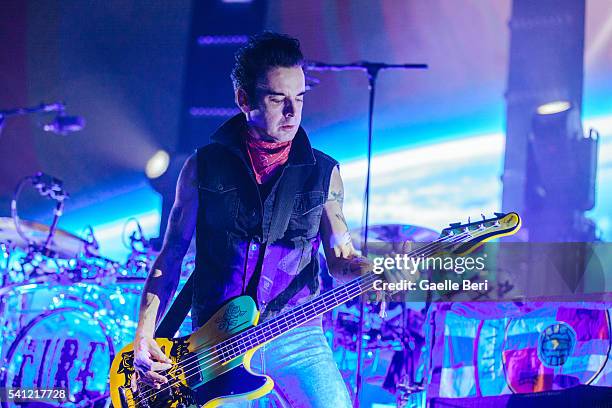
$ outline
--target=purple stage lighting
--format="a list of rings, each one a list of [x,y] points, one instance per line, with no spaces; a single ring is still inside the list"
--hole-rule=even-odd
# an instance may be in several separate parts
[[[244,35],[220,35],[214,36],[208,35],[206,36],[201,36],[197,38],[198,44],[202,46],[217,45],[232,45],[243,44],[248,41],[248,36]]]
[[[196,117],[230,117],[235,115],[241,111],[237,108],[227,107],[192,107],[189,111],[190,115]]]

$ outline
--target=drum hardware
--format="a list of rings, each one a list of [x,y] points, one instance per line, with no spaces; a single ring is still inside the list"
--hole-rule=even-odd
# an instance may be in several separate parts
[[[132,253],[141,254],[146,254],[150,252],[152,247],[151,246],[150,241],[146,238],[141,225],[139,221],[135,218],[131,216],[125,223],[122,230],[122,241],[125,248],[130,249]],[[129,235],[129,244],[125,239],[127,235],[128,227],[132,222],[135,226],[135,229]]]
[[[424,325],[423,303],[389,302],[387,319],[379,316],[379,305],[373,300],[365,302],[364,327],[361,341],[364,358],[362,373],[364,384],[388,391],[388,398],[394,397],[398,406],[409,406],[420,407],[425,405],[411,405],[407,402],[418,398],[410,394],[422,392],[422,388],[415,379],[424,340],[422,329]],[[357,300],[340,307],[332,314],[331,325],[327,329],[330,334],[329,338],[336,362],[349,388],[354,388],[354,375],[356,368],[359,318]]]
[[[15,190],[11,204],[11,216],[17,233],[21,239],[27,243],[27,245],[37,252],[44,254],[50,257],[57,256],[50,246],[53,239],[59,219],[63,213],[64,202],[69,196],[63,188],[63,182],[56,178],[40,172],[32,176],[24,177],[18,184]],[[34,241],[22,230],[18,214],[17,205],[19,196],[24,186],[28,181],[37,190],[40,196],[48,198],[56,202],[56,206],[54,210],[54,216],[51,225],[48,229],[48,235],[41,241]]]
[[[426,406],[425,389],[423,385],[407,385],[407,382],[402,381],[397,387],[396,398],[396,404],[398,408],[421,408]]]
[[[361,373],[364,384],[386,390],[388,398],[393,397],[398,406],[411,407],[424,407],[424,397],[420,396],[421,387],[415,380],[415,373],[420,363],[420,352],[424,341],[423,330],[425,319],[425,302],[389,301],[385,318],[379,316],[381,305],[374,294],[364,299],[364,307],[362,336],[363,366]],[[359,315],[358,301],[354,300],[336,309],[326,325],[329,341],[334,353],[335,359],[353,397],[355,385],[354,378],[357,367],[357,359]],[[369,253],[378,256],[387,256],[405,251],[406,242],[427,242],[435,239],[440,235],[432,230],[412,225],[388,224],[370,226],[368,242]],[[353,229],[351,236],[356,248],[360,248],[363,241],[363,231]],[[322,260],[321,265],[324,270],[326,266]],[[413,404],[414,400],[421,401]]]
[[[88,255],[94,255],[98,253],[99,247],[99,243],[95,236],[95,234],[92,226],[88,225],[84,231],[85,236],[84,239],[87,243],[85,247],[86,253]]]
[[[20,230],[27,239],[23,239],[17,231],[13,219],[9,217],[0,217],[0,241],[15,248],[36,253],[46,239],[50,231],[48,226],[32,221],[19,219]],[[73,234],[67,232],[57,228],[53,233],[53,237],[49,245],[49,251],[55,258],[66,259],[74,258],[85,252],[89,245],[87,241]],[[96,254],[95,250],[89,250],[92,255]],[[35,242],[31,247],[28,242]]]
[[[10,242],[4,242],[0,241],[0,288],[2,288],[9,284],[10,280],[10,274],[11,254],[14,249],[14,245]]]
[[[146,278],[147,274],[160,251],[155,250],[151,243],[151,239],[147,238],[143,231],[143,229],[138,220],[134,218],[129,218],[123,226],[122,235],[122,241],[125,248],[131,251],[125,264],[125,270],[130,271],[122,276],[125,277],[133,277]],[[181,279],[187,279],[195,268],[195,239],[192,240],[183,261],[181,271]],[[128,234],[130,224],[134,224],[135,229]]]

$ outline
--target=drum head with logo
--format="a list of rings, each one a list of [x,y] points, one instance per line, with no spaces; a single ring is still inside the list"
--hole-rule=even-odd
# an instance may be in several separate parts
[[[69,391],[69,399],[49,401],[42,404],[36,402],[37,406],[64,406],[85,401],[93,402],[97,400],[104,401],[108,393],[108,375],[115,352],[108,329],[94,314],[84,310],[71,307],[65,307],[47,311],[30,321],[18,334],[6,353],[0,378],[0,388],[35,388],[40,389],[61,388]],[[2,407],[15,406],[3,401]]]

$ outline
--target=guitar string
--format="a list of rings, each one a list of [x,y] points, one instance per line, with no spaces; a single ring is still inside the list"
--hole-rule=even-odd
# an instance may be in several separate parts
[[[237,337],[251,337],[257,332],[261,332],[273,323],[279,324],[278,321],[283,319],[283,314],[276,319],[267,322],[261,325],[252,328],[219,344],[218,346],[226,342],[233,340],[233,341],[226,345],[217,349],[211,348],[202,351],[198,353],[186,360],[187,361],[196,359],[198,361],[192,361],[187,364],[188,365],[182,366],[184,375],[191,372],[209,368],[220,363],[222,364],[230,361],[240,356],[245,353],[253,347],[244,351],[240,351],[240,346],[238,345],[239,354],[230,358],[225,361],[216,361],[214,360],[224,359],[224,355],[219,355],[219,350],[225,349],[236,344],[239,340],[234,339]],[[417,254],[420,256],[425,256],[426,251],[424,250],[435,246],[439,243],[452,244],[460,243],[463,238],[470,235],[470,231],[467,231],[460,234],[453,235],[449,235],[440,238],[428,244],[424,247],[411,252],[406,255],[413,256]],[[349,292],[348,286],[352,286],[351,291],[354,291],[356,284],[359,288],[359,290],[348,298],[336,306],[349,300],[357,296],[361,293],[367,290],[370,284],[379,277],[373,273],[368,275],[356,278],[355,280],[344,286],[346,292]],[[139,401],[150,398],[172,387],[172,385],[181,381],[175,377],[174,381],[167,384],[162,388],[158,389],[152,388],[149,390],[154,393],[150,395],[141,394]],[[212,363],[204,367],[200,367],[201,360],[212,354],[215,354],[212,358],[203,362],[205,364]],[[318,299],[319,301],[326,297],[329,298],[335,296],[334,291],[330,291]],[[365,278],[376,278],[365,284],[365,289],[363,289],[360,283]],[[315,317],[326,312],[326,310],[318,311],[315,308]],[[309,302],[298,308],[306,309],[304,306],[313,307],[315,306]],[[192,377],[198,373],[196,372],[185,377],[185,380]],[[290,311],[286,314],[294,314],[298,311]],[[206,352],[212,350],[211,352],[203,356],[201,354]],[[195,367],[185,370],[189,366],[193,365],[194,363]],[[271,336],[273,338],[280,333],[275,333]],[[442,247],[438,245],[436,251]],[[426,255],[428,256],[435,252],[435,251]],[[235,352],[235,350],[230,350],[230,352]],[[287,325],[288,321],[283,322]],[[247,334],[250,330],[252,333]],[[483,232],[481,227],[481,233]],[[281,327],[277,327],[278,330]],[[423,252],[419,254],[418,252]],[[283,330],[281,329],[281,334]]]
[[[283,319],[284,314],[275,319],[267,322],[247,330],[237,335],[218,344],[216,348],[212,347],[201,351],[197,353],[185,360],[186,365],[180,364],[186,380],[198,374],[190,372],[204,370],[220,363],[222,364],[230,361],[240,356],[254,347],[241,352],[237,337],[252,337],[257,332],[262,332],[273,323],[279,325],[279,321]],[[438,243],[447,244],[454,244],[461,243],[463,238],[469,236],[472,231],[467,231],[460,234],[444,236],[428,244],[422,248],[413,251],[407,254],[409,256],[428,256],[436,252],[435,251],[425,255],[427,249],[437,246],[436,251],[442,248]],[[359,287],[358,291],[342,302],[343,303],[357,296],[368,288],[371,283],[378,279],[378,275],[371,274],[356,278],[354,281],[340,287],[344,287],[344,291],[348,293],[351,285],[351,291]],[[148,399],[170,388],[181,380],[176,377],[173,381],[168,383],[160,389],[150,388],[151,395],[142,394],[138,400]],[[233,346],[237,346],[239,353],[226,361],[219,361],[219,359],[224,360],[225,357],[219,352]],[[309,302],[291,311],[286,314],[295,314],[299,311],[296,309],[306,309],[306,307],[312,307],[316,313],[312,318],[324,313],[328,310],[318,311],[314,308],[314,303]],[[337,294],[332,290],[321,296],[320,298],[316,299],[317,303],[328,297],[323,303]],[[359,282],[365,278],[375,278],[371,282],[367,282],[364,290]],[[200,361],[211,355],[212,353],[213,357],[205,361]],[[280,333],[273,333],[272,338],[283,332],[282,328]],[[210,364],[204,367],[200,367],[200,363]],[[188,366],[193,366],[195,363],[195,367],[186,370]],[[485,232],[488,228],[492,229],[493,227],[484,227]],[[479,233],[484,232],[481,227]],[[210,351],[208,354],[203,355],[201,354]],[[290,323],[285,320],[285,324]],[[230,342],[223,346],[220,345]],[[327,305],[324,304],[324,310]],[[235,350],[229,350],[230,353]],[[187,377],[186,373],[190,373]],[[298,323],[293,321],[293,324]],[[265,339],[265,333],[257,333],[264,334]],[[247,332],[252,331],[252,333]],[[279,329],[280,327],[275,328]]]
[[[193,361],[182,367],[183,369],[183,375],[195,370],[198,371],[198,368],[203,369],[207,369],[219,363],[219,361],[214,362],[214,360],[219,360],[219,357],[223,360],[224,358],[222,354],[220,357],[218,351],[219,350],[212,350],[212,352],[207,354],[208,355],[200,356],[211,348],[196,354],[190,358],[192,361],[195,357],[198,361]],[[426,252],[425,250],[435,246],[439,243],[446,243],[455,244],[461,242],[462,238],[466,236],[470,235],[470,230],[460,234],[454,235],[449,235],[442,237],[431,243],[427,245],[423,248],[418,249],[407,254],[413,256],[419,252],[423,252],[418,256],[424,256]],[[366,291],[369,286],[375,279],[371,282],[367,282],[364,290],[361,286],[360,281],[367,277],[372,278],[377,278],[377,275],[373,274],[357,278],[352,282],[344,286],[346,292],[349,293],[348,287],[353,286],[350,290],[352,291],[356,289],[355,284],[358,284],[360,290],[355,293],[350,295],[351,296],[342,302],[343,303],[357,296],[364,291]],[[150,388],[150,392],[154,392],[150,395],[146,395],[143,393],[139,400],[151,398],[159,393],[164,391],[169,388],[174,384],[181,381],[175,378],[175,380],[164,387],[159,389]],[[266,328],[263,323],[262,325],[254,327],[234,337],[243,337],[249,331],[254,331],[245,337],[249,337],[258,332],[264,331],[262,330]],[[204,364],[211,363],[211,364],[202,368],[200,365],[201,360],[209,356],[211,354],[215,354],[212,358],[204,362]],[[236,338],[226,340],[226,341],[235,340],[225,346],[218,349],[224,349],[237,343]],[[241,351],[239,346],[238,348],[239,354],[227,360],[228,362],[241,355],[245,353],[249,350]],[[278,320],[282,320],[282,315],[277,318],[266,323],[277,323],[278,326]],[[320,314],[326,313],[326,310],[318,311],[315,308],[315,315],[313,318]],[[196,365],[193,369],[185,370],[188,366],[193,365],[194,362]],[[189,374],[185,379],[191,378],[198,373],[193,374]],[[329,294],[335,296],[334,291],[330,291],[325,295]],[[309,306],[314,308],[314,304],[310,304],[308,303],[303,306]],[[331,296],[324,296],[317,300],[321,300],[325,297],[331,298]],[[287,313],[288,314],[295,314],[294,310]],[[272,337],[273,338],[280,333],[275,333]],[[437,251],[442,247],[438,246]],[[222,365],[226,361],[222,361],[221,362]],[[271,324],[266,325],[271,327]],[[282,323],[289,323],[286,321]],[[448,240],[450,242],[444,242]],[[328,305],[324,305],[324,309],[325,307]],[[281,327],[277,327],[278,330]],[[288,328],[284,328],[285,331]],[[254,329],[260,329],[258,330],[252,330]],[[281,328],[281,333],[283,331]],[[235,350],[230,350],[231,352]],[[223,344],[223,342],[219,344]],[[249,348],[252,349],[253,347]],[[187,361],[190,359],[185,360]],[[265,340],[265,334],[264,337]]]

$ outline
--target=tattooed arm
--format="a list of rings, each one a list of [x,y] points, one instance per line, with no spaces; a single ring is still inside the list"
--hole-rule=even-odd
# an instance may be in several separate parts
[[[188,249],[195,229],[198,203],[197,184],[197,160],[193,154],[186,162],[180,174],[177,184],[175,201],[169,217],[168,226],[161,251],[152,266],[145,283],[140,304],[139,318],[134,345],[135,354],[134,365],[142,381],[155,386],[166,382],[166,378],[155,372],[169,368],[169,359],[162,353],[153,337],[157,321],[162,317],[177,288],[181,270],[182,260]],[[132,387],[137,387],[134,380]]]
[[[328,266],[331,275],[338,280],[342,282],[347,281],[355,277],[360,275],[364,272],[372,269],[369,261],[359,255],[353,246],[348,227],[342,211],[342,207],[344,198],[344,190],[338,167],[335,167],[332,172],[329,190],[327,200],[325,204],[321,220],[321,236]]]

